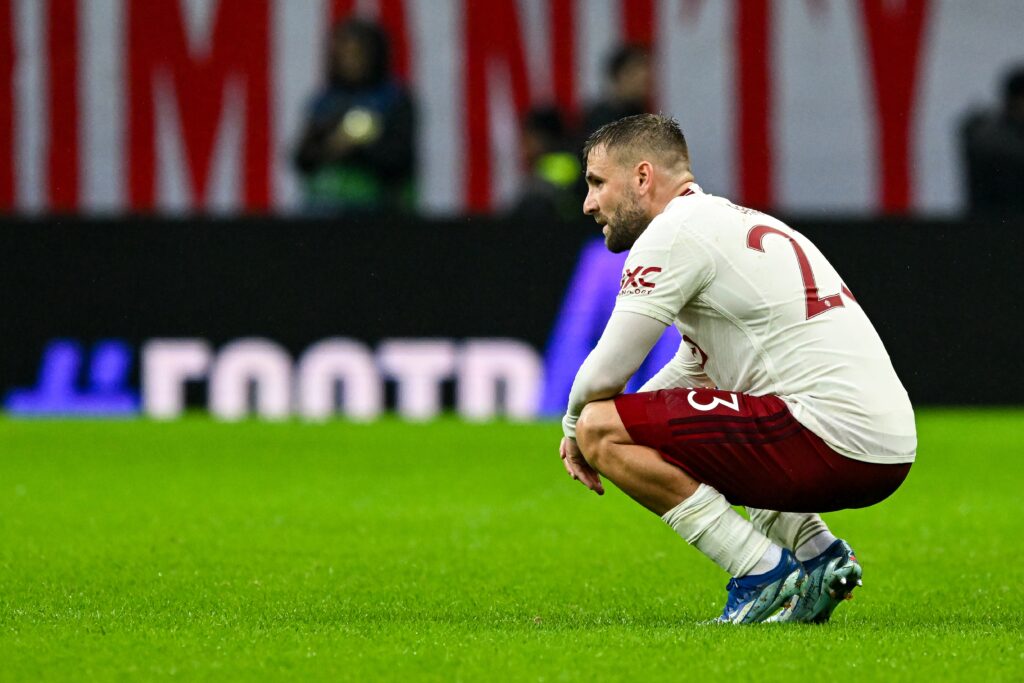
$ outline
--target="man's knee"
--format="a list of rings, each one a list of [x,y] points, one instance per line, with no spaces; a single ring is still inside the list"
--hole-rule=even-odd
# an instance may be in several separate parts
[[[590,464],[596,468],[598,461],[608,445],[628,440],[628,436],[612,400],[604,400],[590,403],[585,406],[578,420],[576,430],[577,442],[584,456]]]

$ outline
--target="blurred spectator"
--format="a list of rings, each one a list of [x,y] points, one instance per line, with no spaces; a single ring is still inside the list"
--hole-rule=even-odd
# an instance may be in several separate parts
[[[1008,74],[1004,82],[1002,107],[998,109],[976,111],[967,116],[961,130],[961,134],[967,172],[969,196],[969,208],[972,213],[991,213],[1024,212],[1024,65],[1019,65]]]
[[[410,95],[391,73],[388,39],[377,25],[361,19],[350,19],[335,25],[328,50],[327,86],[312,99],[301,140],[295,152],[294,162],[303,180],[307,209],[318,212],[343,212],[398,208],[411,209],[414,201],[414,107]]]
[[[649,113],[651,99],[652,79],[650,54],[647,48],[637,45],[625,45],[614,52],[607,61],[606,76],[608,80],[608,90],[604,98],[594,103],[587,109],[584,119],[584,136],[588,136],[603,125],[627,116]]]
[[[512,213],[519,221],[548,220],[579,220],[582,214],[582,170],[578,154],[572,151],[573,143],[561,114],[556,107],[540,107],[527,112],[522,124],[521,143],[522,165],[529,172]]]

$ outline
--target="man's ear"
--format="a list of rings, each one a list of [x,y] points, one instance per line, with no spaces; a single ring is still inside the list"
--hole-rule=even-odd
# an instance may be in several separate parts
[[[637,190],[638,194],[643,195],[650,191],[653,179],[653,168],[649,161],[640,161],[635,168],[634,177],[637,183]]]

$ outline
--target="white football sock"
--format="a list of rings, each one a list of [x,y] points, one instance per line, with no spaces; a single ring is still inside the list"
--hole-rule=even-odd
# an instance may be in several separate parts
[[[797,559],[802,562],[809,560],[819,555],[830,547],[837,539],[830,531],[826,529],[815,535],[799,546],[795,552]]]
[[[793,551],[798,560],[805,561],[816,556],[828,548],[836,539],[818,514],[810,513],[784,513],[747,507],[747,511],[754,526],[774,542]]]
[[[768,538],[734,510],[722,495],[710,486],[701,483],[695,493],[661,516],[682,538],[702,552],[732,576],[741,577],[751,573],[773,545]],[[777,547],[776,552],[782,553]]]
[[[782,559],[782,550],[779,546],[772,543],[754,566],[749,570],[748,575],[757,575],[767,573],[776,567]]]

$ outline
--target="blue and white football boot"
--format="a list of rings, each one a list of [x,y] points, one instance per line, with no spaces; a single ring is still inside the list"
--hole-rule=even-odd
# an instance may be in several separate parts
[[[715,621],[719,623],[748,624],[765,621],[781,607],[800,593],[805,577],[805,571],[789,550],[784,549],[779,564],[769,572],[757,575],[731,579],[726,586],[729,592],[727,602],[722,614]]]
[[[828,621],[836,607],[845,600],[852,599],[852,591],[862,584],[862,569],[851,547],[841,538],[834,542],[821,554],[803,563],[807,576],[805,588],[802,595],[771,619],[774,622],[824,623]]]

